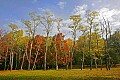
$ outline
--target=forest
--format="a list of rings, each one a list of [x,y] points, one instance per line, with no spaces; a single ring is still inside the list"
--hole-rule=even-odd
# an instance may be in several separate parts
[[[103,16],[102,16],[96,11],[86,11],[86,13],[84,16],[78,15],[72,15],[69,17],[70,23],[65,23],[63,18],[56,17],[53,15],[48,11],[44,12],[44,14],[39,14],[35,12],[30,12],[29,15],[30,19],[23,19],[22,22],[25,26],[24,30],[22,29],[18,29],[21,27],[12,22],[8,25],[11,29],[11,31],[7,32],[2,29],[1,27],[0,32],[0,70],[47,70],[52,69],[56,70],[61,69],[67,69],[65,70],[76,68],[83,70],[83,69],[88,68],[91,70],[94,68],[100,68],[101,70],[106,67],[106,70],[110,70],[111,68],[117,66],[115,65],[120,64],[120,29],[116,29],[114,32],[112,29],[111,22]],[[72,36],[73,37],[65,38],[66,34],[62,32],[62,27],[67,27],[69,31],[70,30],[68,34]],[[55,26],[57,29],[57,34],[51,36],[51,33],[53,30]],[[38,31],[41,31],[43,28],[44,35],[37,34],[37,29],[42,29]],[[101,20],[99,17],[101,16]],[[77,67],[74,66],[77,65]]]

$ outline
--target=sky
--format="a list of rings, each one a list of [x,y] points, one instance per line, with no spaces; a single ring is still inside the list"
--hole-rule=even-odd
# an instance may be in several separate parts
[[[112,29],[114,30],[118,28],[120,28],[120,0],[0,0],[0,28],[5,30],[6,31],[10,31],[10,30],[8,26],[10,23],[14,23],[18,25],[20,29],[24,29],[25,25],[23,25],[22,20],[25,19],[29,19],[29,12],[34,11],[41,11],[48,10],[53,13],[56,17],[59,17],[64,19],[64,22],[68,22],[69,24],[69,17],[70,15],[79,14],[83,15],[85,14],[85,10],[95,10],[102,14],[103,16],[111,22]],[[67,36],[66,38],[70,37],[70,34],[66,32],[70,31],[69,30],[68,28],[62,28],[62,30]],[[45,32],[40,33],[39,28],[37,32],[37,33],[42,35]],[[56,29],[54,29],[52,34],[54,35],[56,33]]]

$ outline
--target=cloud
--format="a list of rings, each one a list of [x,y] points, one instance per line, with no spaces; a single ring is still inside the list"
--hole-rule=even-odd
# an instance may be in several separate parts
[[[111,9],[111,10],[108,8],[101,8],[99,11],[100,14],[111,21],[115,20],[114,19],[113,16],[115,16],[120,15],[120,10],[116,9]]]
[[[42,8],[38,8],[38,13],[37,11],[38,15],[43,15],[47,12],[52,15],[53,15],[54,18],[55,16],[55,14],[50,10],[52,9],[44,8],[46,9]]]
[[[103,0],[98,0],[99,3],[103,2],[101,1]]]
[[[116,30],[118,28],[120,28],[120,9],[114,9],[116,8],[112,9],[108,7],[103,7],[98,10],[96,8],[96,11],[98,11],[100,15],[98,18],[100,19],[98,20],[97,18],[96,22],[100,21],[99,20],[103,21],[103,15],[105,19],[109,21],[110,21],[110,25],[112,28],[112,32]],[[86,11],[88,7],[85,3],[84,5],[80,6],[76,6],[73,10],[73,15],[79,15],[80,14],[83,19],[83,22],[85,20],[84,16],[85,16]],[[82,23],[86,25],[86,23],[84,22]],[[93,5],[94,7],[94,4],[90,4]]]
[[[110,21],[112,29],[115,30],[117,28],[119,28],[120,24],[120,18],[119,20],[120,16],[119,18],[120,14],[120,10],[118,9],[113,9],[105,8],[101,8],[99,11],[100,15],[99,19],[102,20],[103,18],[103,16],[106,20]]]
[[[79,15],[79,13],[82,17],[84,15],[87,9],[87,5],[85,4],[81,6],[75,6],[75,8],[73,10],[73,14],[75,15]]]
[[[95,6],[95,4],[93,3],[90,5]]]
[[[61,9],[65,9],[64,8],[66,4],[66,2],[60,2],[57,4]]]

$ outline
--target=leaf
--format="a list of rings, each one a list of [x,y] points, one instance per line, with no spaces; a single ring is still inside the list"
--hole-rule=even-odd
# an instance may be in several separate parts
[[[50,42],[46,42],[45,46],[50,46],[52,44]]]

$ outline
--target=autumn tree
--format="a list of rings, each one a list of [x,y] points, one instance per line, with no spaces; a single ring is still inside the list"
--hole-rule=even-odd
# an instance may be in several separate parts
[[[44,61],[44,70],[46,70],[46,57],[48,50],[48,46],[50,46],[50,45],[49,41],[48,41],[51,30],[52,30],[54,21],[53,20],[53,16],[50,12],[46,11],[45,13],[46,14],[42,16],[40,22],[43,27],[44,27],[44,31],[46,32],[46,42],[45,40],[46,44],[45,42],[45,48]]]
[[[15,57],[14,55],[15,59],[15,69],[19,69],[20,67],[20,58],[22,50],[21,42],[23,35],[23,30],[18,30],[15,32],[15,35],[14,39],[15,37],[14,44],[14,49]]]
[[[62,23],[62,19],[58,18],[56,18],[55,21],[57,25],[58,34],[62,33],[61,32],[60,29],[62,28],[61,21]],[[56,70],[58,70],[58,56],[57,51],[56,52]],[[60,34],[60,40],[62,40],[62,36]],[[55,51],[56,49],[57,50],[56,46],[57,46],[56,43],[55,44]],[[60,43],[60,48],[63,48],[61,44]],[[56,42],[56,40],[57,36],[55,36],[55,42]]]
[[[82,20],[80,16],[81,15],[72,15],[74,16],[70,16],[70,18],[73,22],[73,24],[68,27],[72,29],[71,33],[72,31],[73,41],[73,45],[71,55],[71,70],[72,68],[72,64],[73,58],[73,54],[75,54],[75,50],[76,40],[77,35],[76,34],[79,29],[80,29],[81,25],[81,20]]]
[[[28,48],[29,37],[27,36],[25,36],[21,38],[20,42],[21,48],[22,46],[22,51],[23,55],[22,56],[21,54],[22,58],[21,62],[22,60],[21,65],[20,67],[22,71],[23,68],[23,66],[25,59],[25,55],[27,58],[27,62],[28,60],[28,54],[27,53],[28,51],[27,46]]]
[[[93,58],[93,56],[91,52],[92,51],[91,44],[91,38],[92,40],[91,36],[93,28],[94,28],[98,26],[98,24],[99,23],[95,22],[97,15],[98,17],[98,12],[94,11],[90,12],[88,11],[86,14],[88,27],[89,33],[89,51],[88,52],[90,56],[91,60],[90,61],[90,70],[92,70]]]
[[[24,24],[25,24],[27,29],[26,32],[30,38],[29,45],[30,46],[29,49],[29,57],[28,57],[29,59],[28,64],[29,62],[28,66],[28,70],[30,70],[30,66],[31,68],[30,64],[32,51],[33,43],[36,32],[36,30],[38,26],[40,23],[40,16],[36,15],[36,13],[35,12],[31,12],[30,14],[29,12],[29,15],[31,19],[32,20],[24,20]]]
[[[7,46],[5,45],[6,41],[7,40],[3,39],[4,35],[6,35],[2,29],[0,29],[0,59],[4,59],[2,60],[0,60],[0,64],[1,62],[4,67],[4,71],[6,69],[6,65],[8,64],[6,64],[7,60],[7,56],[8,54],[6,50]],[[1,67],[2,67],[2,66],[1,65]]]
[[[40,53],[41,52],[43,52],[43,47],[45,44],[45,38],[43,36],[37,35],[35,36],[34,45],[36,51],[35,56],[35,58],[33,64],[32,70],[36,68],[36,64],[38,56]],[[40,65],[40,64],[39,63],[39,65]]]
[[[9,26],[12,30],[11,34],[12,36],[11,37],[12,39],[10,43],[11,43],[10,56],[10,70],[14,69],[13,68],[13,62],[14,52],[14,48],[15,42],[14,44],[16,33],[15,32],[18,27],[16,24],[12,24],[12,22]]]
[[[87,26],[81,26],[81,30],[82,34],[78,40],[77,42],[77,46],[78,46],[80,50],[78,50],[82,52],[82,57],[81,70],[85,67],[84,66],[85,62],[84,64],[85,59],[85,55],[87,51],[87,43],[86,45],[88,31]],[[79,41],[79,39],[80,39],[80,40]],[[79,44],[80,43],[82,44]],[[81,48],[80,49],[80,47],[81,47]]]
[[[88,51],[87,47],[88,49],[87,45],[88,47],[87,42],[87,36],[84,32],[78,39],[77,41],[77,45],[78,49],[77,47],[78,51],[78,52],[82,53],[81,57],[82,55],[81,60],[81,71],[84,67],[85,61],[84,63],[85,59],[85,55],[88,54],[86,52]],[[83,34],[84,34],[84,35],[83,36]]]
[[[5,60],[4,66],[5,64],[4,69],[4,70],[8,69],[8,67],[9,63],[7,66],[7,62],[9,58],[8,55],[9,57],[9,52],[11,45],[10,41],[12,40],[9,33],[7,33],[2,37],[1,38],[0,44],[1,42],[0,46],[0,50],[3,54],[4,52],[5,58],[4,56]]]
[[[105,48],[105,53],[106,65],[106,69],[109,70],[110,70],[110,56],[109,52],[108,48],[109,50],[108,41],[108,37],[112,38],[111,37],[111,31],[110,22],[106,19],[104,18],[106,17],[103,17],[103,21],[99,23],[101,23],[102,36],[103,35],[104,36],[105,34],[104,44],[105,42],[105,46],[104,50]]]

